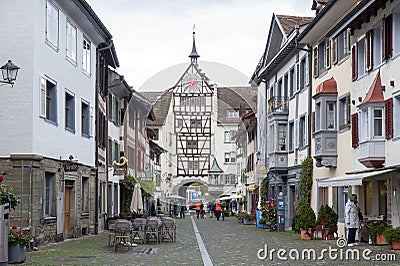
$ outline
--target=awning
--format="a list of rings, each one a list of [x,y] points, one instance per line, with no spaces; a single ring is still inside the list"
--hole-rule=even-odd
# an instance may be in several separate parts
[[[372,177],[375,176],[387,173],[396,170],[394,169],[384,169],[386,170],[381,170],[370,172],[354,174],[347,174],[343,176],[340,176],[331,178],[317,179],[317,183],[318,187],[328,187],[349,186],[361,186],[364,178]]]

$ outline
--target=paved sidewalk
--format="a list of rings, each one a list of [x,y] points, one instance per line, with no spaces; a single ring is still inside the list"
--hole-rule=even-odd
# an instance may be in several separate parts
[[[256,254],[267,245],[269,253],[272,249],[286,249],[284,256],[289,257],[290,249],[296,249],[300,252],[305,249],[315,249],[317,258],[323,249],[333,248],[337,249],[336,241],[301,241],[299,235],[287,232],[280,233],[256,228],[255,226],[238,224],[235,217],[231,217],[218,221],[214,218],[205,217],[205,219],[193,219],[198,230],[197,239],[191,217],[187,214],[186,219],[177,219],[177,239],[176,243],[166,242],[159,244],[154,243],[133,247],[131,252],[121,248],[116,253],[112,248],[107,246],[108,242],[108,232],[95,236],[90,236],[39,247],[40,251],[27,253],[27,259],[25,265],[203,265],[203,258],[207,259],[204,252],[205,248],[212,265],[329,265],[400,265],[400,254],[390,250],[388,246],[378,247],[365,244],[354,248],[359,251],[360,260],[347,261],[343,260],[329,260],[329,253],[325,253],[325,260],[302,260],[298,261],[290,260],[278,260],[277,250],[273,253],[273,260],[260,260]],[[361,252],[369,247],[372,252],[369,256],[373,256],[379,253],[389,254],[395,254],[397,261],[386,262],[370,261],[363,260]],[[198,242],[200,238],[204,245],[201,252]],[[349,248],[342,248],[343,256]],[[264,256],[263,251],[259,255]]]

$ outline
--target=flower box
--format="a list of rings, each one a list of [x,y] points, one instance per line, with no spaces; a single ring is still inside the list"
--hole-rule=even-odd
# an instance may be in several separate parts
[[[21,263],[25,261],[26,257],[26,247],[25,245],[17,244],[10,244],[8,247],[8,263]]]
[[[246,225],[253,225],[253,219],[248,219],[244,218],[243,220],[243,224]]]

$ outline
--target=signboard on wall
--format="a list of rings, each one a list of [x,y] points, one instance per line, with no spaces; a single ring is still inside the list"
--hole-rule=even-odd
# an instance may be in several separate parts
[[[194,201],[203,199],[201,197],[201,193],[196,191],[192,192],[191,193],[191,200]]]

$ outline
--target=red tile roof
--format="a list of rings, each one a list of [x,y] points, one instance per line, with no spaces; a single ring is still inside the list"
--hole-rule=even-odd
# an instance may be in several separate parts
[[[378,72],[366,96],[364,100],[360,105],[362,105],[368,103],[380,102],[384,102],[383,90],[384,91],[385,90],[385,86],[382,85],[381,80],[380,74],[380,70],[378,70]]]
[[[284,31],[286,35],[288,35],[294,30],[296,26],[300,26],[309,22],[314,18],[312,17],[304,17],[296,16],[282,15],[278,15],[277,13],[276,17],[278,18],[279,22],[283,28]]]
[[[318,85],[316,89],[316,93],[314,96],[314,97],[320,94],[337,94],[337,84],[334,78],[335,77],[333,77],[329,79],[324,81]]]

